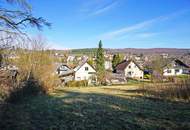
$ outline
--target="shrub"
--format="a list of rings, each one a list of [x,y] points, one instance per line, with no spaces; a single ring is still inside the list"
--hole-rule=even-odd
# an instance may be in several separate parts
[[[166,81],[173,82],[175,81],[175,78],[172,76],[168,76],[166,79],[168,80]]]
[[[144,94],[149,96],[153,96],[157,98],[172,99],[178,99],[183,100],[190,101],[190,78],[186,78],[182,79],[179,79],[174,82],[170,83],[155,83],[150,85],[146,85],[142,87],[143,91]]]
[[[10,72],[8,71],[0,71],[0,99],[3,100],[4,100],[9,97],[10,93],[14,90],[15,87],[12,79],[11,78]]]
[[[66,86],[69,87],[87,87],[88,85],[88,80],[83,80],[79,81],[70,81],[66,83]]]
[[[176,76],[176,78],[181,79],[186,79],[190,78],[190,76],[185,74],[184,75],[180,75]]]
[[[145,74],[144,77],[144,79],[151,79],[151,75],[149,74]]]

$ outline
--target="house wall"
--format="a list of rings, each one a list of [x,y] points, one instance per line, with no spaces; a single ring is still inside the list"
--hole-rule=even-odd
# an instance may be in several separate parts
[[[144,73],[134,62],[130,62],[130,64],[126,67],[125,71],[125,75],[126,77],[135,78],[140,78],[138,79],[143,78]]]
[[[89,80],[92,75],[95,75],[93,74],[88,74],[91,73],[95,73],[96,71],[87,63],[85,63],[80,69],[75,72],[75,79],[76,81],[83,80]],[[88,67],[88,70],[85,70],[85,67]]]
[[[112,70],[112,62],[110,61],[105,61],[105,69],[108,70]]]
[[[183,69],[179,69],[178,68],[179,72],[174,71],[177,69],[171,68],[166,68],[165,70],[164,68],[163,75],[166,76],[171,76],[182,75],[184,70]],[[172,72],[168,73],[168,70]]]

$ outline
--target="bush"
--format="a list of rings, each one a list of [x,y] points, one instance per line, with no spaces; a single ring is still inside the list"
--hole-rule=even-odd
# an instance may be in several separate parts
[[[40,84],[38,80],[34,78],[32,74],[31,74],[29,78],[18,82],[17,78],[15,77],[13,78],[10,73],[9,71],[4,71],[0,73],[0,100],[6,102],[11,102],[11,103],[20,101],[26,96],[35,95],[40,93],[44,93],[46,92],[42,86],[42,84]]]
[[[80,81],[70,81],[66,83],[66,86],[69,87],[87,87],[88,85],[88,81],[86,80],[82,80]]]
[[[145,74],[144,77],[144,79],[151,79],[151,75],[149,74]]]
[[[179,79],[174,81],[176,82],[168,83],[155,83],[150,85],[146,85],[142,87],[143,91],[144,94],[149,96],[153,96],[157,98],[172,99],[174,99],[190,101],[190,78],[186,78],[188,79]]]
[[[190,78],[190,76],[188,75],[187,75],[183,74],[185,75],[180,75],[176,76],[176,78],[181,79],[186,79]]]
[[[166,79],[168,80],[166,81],[173,82],[175,81],[175,78],[172,76],[168,76]]]
[[[11,75],[9,71],[0,71],[0,100],[6,100],[6,98],[8,98],[10,94],[14,89],[15,87],[13,82],[11,78]]]

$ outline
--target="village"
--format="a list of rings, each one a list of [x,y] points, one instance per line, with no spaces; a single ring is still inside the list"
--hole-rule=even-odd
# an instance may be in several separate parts
[[[106,54],[104,56],[106,60],[105,61],[104,66],[107,72],[107,84],[122,84],[127,83],[127,79],[133,79],[139,81],[150,81],[151,79],[150,75],[152,74],[154,70],[150,69],[148,69],[151,65],[150,61],[146,56],[143,60],[143,57],[139,56],[131,57],[133,56],[123,56],[121,60],[118,62],[114,68],[113,67],[112,62],[113,64],[113,57],[117,55],[118,54],[114,55]],[[81,56],[77,57],[74,55],[69,55],[65,61],[67,62],[63,63],[57,63],[57,67],[56,72],[59,76],[62,82],[65,84],[70,81],[75,81],[88,80],[88,83],[95,83],[96,81],[96,74],[95,63],[94,65],[96,58],[94,57],[89,57],[85,55],[80,57]],[[165,63],[161,65],[162,69],[161,76],[165,77],[165,81],[167,77],[173,77],[185,75],[189,75],[190,73],[190,67],[185,63],[175,58],[168,58],[168,54],[162,54],[159,56],[163,59],[165,59]],[[60,54],[56,53],[54,57],[62,57]],[[77,63],[79,63],[73,66],[73,62]]]
[[[145,56],[137,54],[128,54],[126,55],[122,53],[108,54],[104,53],[104,57],[105,59],[104,63],[104,67],[106,71],[105,81],[105,85],[122,84],[126,84],[128,81],[133,80],[142,82],[146,81],[152,82],[152,77],[157,74],[156,80],[162,77],[160,82],[164,81],[168,81],[169,77],[184,77],[189,75],[190,73],[189,61],[185,60],[185,63],[174,56],[173,57],[166,53],[161,53],[152,57]],[[54,63],[54,72],[59,78],[63,86],[68,84],[71,81],[86,81],[90,85],[96,85],[98,81],[97,80],[96,60],[96,56],[89,55],[77,55],[73,54],[71,55],[66,55],[55,52],[51,54],[53,58],[57,60]],[[10,70],[14,74],[18,73],[19,69],[16,65],[12,64],[3,65],[2,63],[0,70]],[[9,59],[18,59],[19,57],[15,54],[4,55]],[[155,72],[153,65],[159,67],[160,67],[161,72]],[[183,59],[189,59],[186,54],[186,57],[181,58]],[[157,64],[152,64],[156,61],[161,63]]]
[[[59,0],[55,1],[51,0],[0,0],[0,130],[190,130],[190,29],[190,14],[190,0]]]

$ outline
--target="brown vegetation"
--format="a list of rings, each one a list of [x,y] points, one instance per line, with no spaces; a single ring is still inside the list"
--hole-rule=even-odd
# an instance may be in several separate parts
[[[44,42],[39,36],[37,39],[34,39],[28,43],[27,44],[27,48],[23,48],[26,47],[22,45],[22,49],[18,49],[17,48],[16,53],[19,58],[14,60],[8,61],[15,65],[19,68],[18,71],[19,73],[17,77],[15,77],[15,83],[12,83],[14,79],[11,79],[11,76],[8,72],[0,77],[1,81],[1,90],[2,90],[1,94],[4,98],[6,94],[7,99],[10,98],[14,97],[16,100],[17,96],[19,98],[25,95],[34,94],[37,90],[39,94],[41,92],[45,93],[49,93],[51,91],[53,91],[56,86],[58,86],[57,82],[59,82],[58,78],[54,73],[54,62],[52,58],[51,57],[51,52],[46,50],[45,51]],[[6,78],[6,77],[10,77],[10,78]],[[30,47],[28,47],[29,44]]]
[[[149,84],[143,85],[141,86],[143,94],[150,96],[153,96],[159,98],[180,100],[190,101],[190,77],[184,78],[172,78],[170,77],[169,79],[174,82],[164,83],[159,83]]]
[[[83,80],[79,81],[70,81],[66,83],[66,87],[87,87],[88,85],[88,81],[86,80]]]

